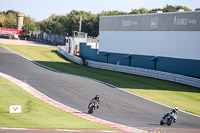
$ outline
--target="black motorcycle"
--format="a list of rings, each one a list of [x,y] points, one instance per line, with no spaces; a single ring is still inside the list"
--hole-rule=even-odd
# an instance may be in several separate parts
[[[89,103],[88,109],[88,113],[91,114],[93,113],[96,108],[98,108],[98,102],[96,101],[91,101],[93,102]]]
[[[167,113],[167,115],[166,113],[162,119],[161,118],[160,125],[167,124],[169,127],[172,123],[173,121],[174,123],[177,117],[177,116],[178,115],[174,114]]]

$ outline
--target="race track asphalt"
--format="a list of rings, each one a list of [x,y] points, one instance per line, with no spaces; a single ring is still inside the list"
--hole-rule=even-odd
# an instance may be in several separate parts
[[[67,74],[60,73],[51,71],[41,67],[3,47],[0,47],[0,72],[10,75],[26,83],[53,99],[70,107],[74,108],[83,112],[87,112],[87,107],[90,100],[97,94],[101,96],[101,101],[99,109],[95,110],[93,116],[106,120],[125,125],[133,127],[140,127],[144,128],[148,127],[153,128],[168,128],[170,127],[164,126],[160,126],[159,122],[164,113],[168,112],[170,109],[167,107],[163,106],[128,93],[119,89],[105,85],[94,80],[78,76]],[[179,116],[177,122],[171,126],[170,129],[177,128],[182,129],[191,128],[200,131],[200,117],[193,116],[183,112],[179,112]]]

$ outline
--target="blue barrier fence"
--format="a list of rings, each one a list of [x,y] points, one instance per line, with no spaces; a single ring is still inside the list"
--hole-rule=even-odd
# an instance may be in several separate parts
[[[80,46],[80,57],[84,59],[93,61],[106,63],[113,64],[117,64],[126,66],[130,66],[135,67],[148,69],[152,70],[156,70],[166,72],[177,74],[179,74],[187,76],[200,78],[200,60],[182,59],[175,58],[163,57],[158,56],[158,57],[142,55],[136,55],[134,54],[130,55],[128,54],[114,53],[99,51],[96,49],[92,49],[89,45],[88,47],[85,43],[81,43]]]

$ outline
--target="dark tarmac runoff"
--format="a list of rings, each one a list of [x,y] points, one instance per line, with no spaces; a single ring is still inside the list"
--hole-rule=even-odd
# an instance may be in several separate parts
[[[111,87],[91,79],[73,75],[55,72],[43,68],[3,47],[0,47],[0,72],[7,74],[16,78],[28,84],[33,87],[37,90],[51,98],[57,101],[70,107],[74,108],[83,112],[87,112],[87,107],[89,102],[96,94],[100,95],[101,99],[100,108],[94,111],[93,116],[106,120],[117,123],[132,127],[148,130],[149,129],[158,129],[168,131],[175,133],[184,132],[188,132],[195,133],[200,132],[200,117],[195,116],[179,111],[179,116],[177,122],[172,124],[170,127],[166,126],[160,126],[159,122],[164,113],[168,112],[171,109],[169,108],[144,99],[121,90],[117,88]]]

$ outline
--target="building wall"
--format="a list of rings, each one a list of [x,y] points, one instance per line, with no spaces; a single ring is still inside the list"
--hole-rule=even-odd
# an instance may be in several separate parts
[[[135,54],[144,55],[156,56],[171,57],[175,58],[192,59],[200,60],[200,53],[199,55],[200,47],[200,31],[100,31],[99,40],[100,44],[99,49],[101,51],[105,51],[119,53]]]
[[[99,30],[102,31],[200,31],[200,12],[178,12],[170,13],[172,12],[168,13],[159,13],[147,14],[127,15],[104,16],[100,16],[100,21]]]
[[[104,16],[100,16],[99,37],[100,46],[99,49],[101,51],[106,51],[120,53],[134,54],[154,56],[160,56],[178,58],[189,59],[193,59],[200,60],[200,56],[199,52],[200,48],[199,41],[200,43],[200,12],[177,12],[173,13],[162,13],[131,15]]]

